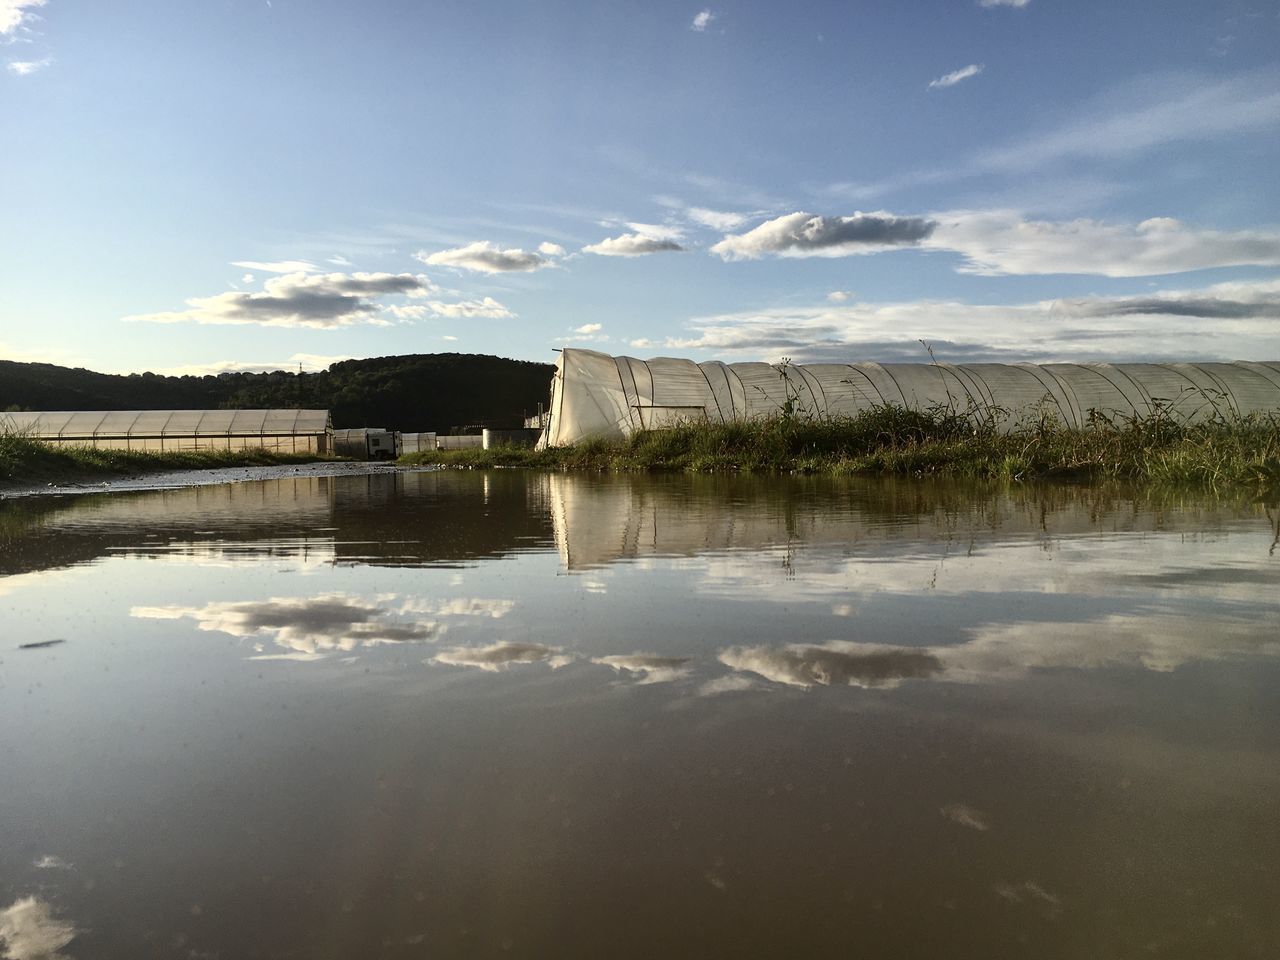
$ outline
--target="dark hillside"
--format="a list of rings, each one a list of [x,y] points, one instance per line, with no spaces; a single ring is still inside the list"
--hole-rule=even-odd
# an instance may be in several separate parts
[[[376,426],[405,431],[448,431],[451,427],[472,424],[513,427],[547,401],[553,365],[481,355],[430,354],[343,361],[319,373],[234,373],[201,377],[166,377],[148,373],[119,376],[51,365],[0,361],[0,410],[13,407],[32,410],[101,409],[330,408],[336,427]]]

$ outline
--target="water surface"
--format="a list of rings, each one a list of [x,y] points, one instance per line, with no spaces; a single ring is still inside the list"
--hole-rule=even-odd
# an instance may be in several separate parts
[[[1275,507],[1260,502],[1136,497],[1078,487],[988,489],[882,481],[550,476],[504,470],[304,479],[0,504],[0,940],[13,957],[484,957],[827,956],[989,958],[1269,957],[1280,955],[1280,571]]]

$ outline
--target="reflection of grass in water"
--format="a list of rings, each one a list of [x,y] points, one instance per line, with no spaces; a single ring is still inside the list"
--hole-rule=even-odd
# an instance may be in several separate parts
[[[262,449],[189,451],[148,451],[108,449],[79,446],[47,444],[27,435],[0,430],[0,482],[44,482],[84,476],[99,476],[179,469],[201,469],[221,467],[304,463],[322,459],[313,454],[280,454]]]
[[[465,467],[518,466],[553,469],[772,472],[956,477],[1017,480],[1044,478],[1124,480],[1166,484],[1191,483],[1209,488],[1245,486],[1275,490],[1280,484],[1280,415],[1219,415],[1191,424],[1160,407],[1146,417],[1109,415],[1093,411],[1085,428],[1071,429],[1045,415],[1002,433],[999,418],[940,408],[918,412],[885,405],[851,417],[814,421],[784,415],[761,421],[685,425],[665,430],[641,432],[622,440],[592,440],[570,447],[538,451],[512,447],[425,452],[407,456],[403,462],[444,464]]]

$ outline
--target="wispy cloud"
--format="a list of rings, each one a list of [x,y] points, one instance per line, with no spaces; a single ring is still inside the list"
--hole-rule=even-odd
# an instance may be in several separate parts
[[[33,61],[11,61],[6,65],[9,72],[17,76],[28,76],[48,66],[53,62],[52,58],[47,57],[42,59]]]
[[[697,13],[691,22],[690,29],[696,32],[705,32],[712,22],[717,19],[717,15],[710,9],[706,8]]]
[[[1243,265],[1280,266],[1280,230],[1217,231],[1192,228],[1173,218],[1152,218],[1133,225],[1083,219],[1064,222],[1027,221],[1014,211],[963,212],[935,214],[937,228],[920,243],[923,248],[957,252],[966,259],[959,271],[986,275],[1075,273],[1117,277],[1137,277]]]
[[[928,88],[943,88],[953,86],[965,80],[978,75],[985,69],[983,64],[970,64],[964,67],[933,80],[929,82]]]
[[[49,903],[34,897],[20,898],[0,912],[0,943],[4,949],[3,957],[13,960],[66,960],[66,955],[60,951],[75,939],[76,930],[73,924],[56,918]],[[0,6],[0,16],[5,11]]]
[[[298,272],[272,277],[265,282],[261,292],[232,291],[212,296],[191,298],[186,301],[189,309],[128,316],[122,319],[132,322],[222,324],[257,324],[265,326],[331,328],[360,324],[387,324],[379,315],[378,298],[390,295],[423,295],[437,289],[425,276],[410,274],[356,273],[309,274]]]
[[[506,641],[480,647],[457,647],[440,651],[428,662],[457,666],[472,667],[491,672],[504,670],[513,665],[545,663],[554,669],[571,662],[572,657],[566,655],[558,648],[535,643]]]
[[[549,253],[548,248],[562,249],[558,245],[545,243],[540,246],[540,252],[526,251],[520,248],[501,248],[488,241],[479,241],[462,247],[430,253],[421,250],[413,256],[427,265],[446,266],[482,273],[528,272],[551,266],[554,262],[555,253]]]
[[[1135,359],[1229,359],[1280,356],[1280,279],[1223,283],[1200,288],[1163,290],[1137,296],[1091,297],[1006,304],[976,304],[939,300],[875,303],[861,302],[761,309],[691,319],[692,336],[668,338],[667,348],[749,359],[786,357],[809,362],[847,362],[852,359],[895,361],[922,359],[921,339],[928,339],[941,359],[955,361]]]
[[[828,192],[860,201],[895,192],[989,174],[1035,174],[1040,177],[1070,161],[1094,161],[1128,157],[1171,144],[1215,139],[1223,136],[1252,134],[1280,127],[1280,71],[1271,68],[1224,79],[1185,73],[1151,75],[1124,85],[1081,105],[1074,120],[976,152],[946,167],[911,170],[876,181],[833,183]]]
[[[250,270],[281,274],[303,272],[310,272],[316,270],[316,266],[309,261],[297,260],[285,260],[283,261],[234,261],[231,265]]]
[[[743,234],[727,236],[709,249],[726,260],[758,259],[769,254],[785,257],[839,257],[879,251],[918,244],[932,233],[935,223],[922,217],[901,217],[883,211],[871,213],[856,212],[851,216],[826,217],[804,212],[797,212],[772,219]]]
[[[1030,0],[978,0],[980,6],[986,8],[1001,7],[1024,8],[1029,5]]]
[[[352,358],[345,355],[324,356],[304,353],[296,353],[282,361],[240,361],[228,360],[155,369],[154,373],[171,376],[201,376],[232,372],[267,372],[281,370],[296,372],[300,367],[305,372],[314,372],[326,369],[331,365]]]
[[[35,16],[31,11],[36,8],[45,6],[47,0],[0,0],[0,35],[10,35],[17,31],[23,24]]]
[[[686,211],[687,216],[696,223],[715,230],[726,231],[734,229],[742,225],[748,218],[745,214],[726,212],[700,207],[689,207]]]
[[[449,318],[482,318],[499,319],[512,318],[516,315],[504,305],[492,297],[486,296],[480,299],[465,300],[456,302],[447,302],[439,300],[430,300],[401,305],[388,305],[383,307],[384,311],[400,320],[410,321],[424,319],[430,316]]]
[[[612,655],[592,658],[591,662],[600,665],[608,666],[619,672],[638,678],[638,684],[648,684],[670,682],[687,677],[691,671],[692,658],[663,656],[641,653],[623,655]]]

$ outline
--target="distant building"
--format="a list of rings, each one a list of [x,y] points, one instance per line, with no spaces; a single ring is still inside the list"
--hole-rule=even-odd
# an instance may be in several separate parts
[[[107,449],[179,451],[265,449],[272,452],[330,454],[332,429],[329,410],[169,410],[18,412],[0,414],[0,428],[49,443],[84,446]]]

